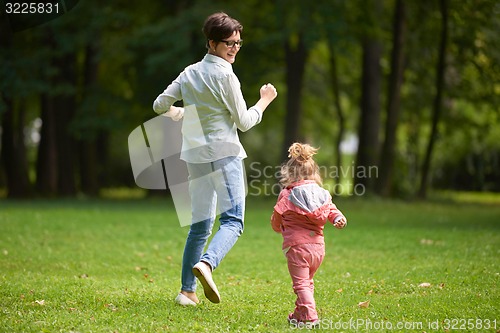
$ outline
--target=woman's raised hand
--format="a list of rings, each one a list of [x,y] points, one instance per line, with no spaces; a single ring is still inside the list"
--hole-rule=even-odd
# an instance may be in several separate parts
[[[260,93],[261,99],[265,99],[267,101],[271,102],[275,99],[277,95],[277,91],[275,87],[271,84],[269,83],[264,85],[263,85],[260,90]]]
[[[264,85],[260,88],[260,99],[256,104],[262,111],[263,112],[272,101],[276,98],[277,94],[276,88],[271,84],[269,83]]]

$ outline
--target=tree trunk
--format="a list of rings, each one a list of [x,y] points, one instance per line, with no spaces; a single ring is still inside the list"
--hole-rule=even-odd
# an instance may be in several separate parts
[[[56,176],[56,196],[76,196],[75,168],[74,164],[76,146],[70,131],[70,124],[75,113],[76,105],[76,51],[70,51],[63,54],[55,56],[51,59],[51,66],[58,70],[51,79],[49,83],[52,90],[58,93],[52,92],[42,96],[42,132],[38,158],[42,160],[37,163],[37,183],[42,193],[46,191],[53,192],[54,182]],[[45,42],[51,49],[56,50],[62,47],[58,43],[56,34],[50,28],[46,29]]]
[[[80,175],[80,183],[82,192],[88,195],[93,196],[97,196],[99,192],[98,173],[99,162],[97,158],[96,146],[95,142],[81,141],[79,144]]]
[[[70,92],[63,93],[53,97],[54,108],[56,115],[56,133],[58,182],[58,195],[63,196],[72,196],[76,195],[75,171],[75,147],[76,149],[75,141],[70,132],[70,124],[75,113],[76,105],[74,90],[76,83],[75,63],[76,57],[75,53],[70,53],[56,60],[56,66],[60,69],[60,74],[55,85],[64,87],[70,90]]]
[[[5,113],[2,116],[2,111],[0,111],[0,130],[1,134],[0,143],[0,188],[7,188],[7,176],[6,163],[5,143],[4,138],[6,125],[5,120]],[[3,52],[11,48],[13,35],[11,29],[7,16],[4,12],[0,12],[0,31],[3,31],[0,34],[0,51],[2,54],[3,59]],[[3,112],[9,112],[12,107],[12,101],[7,98],[5,91],[0,90],[0,109],[4,108]],[[2,59],[3,62],[7,60]]]
[[[401,87],[403,81],[404,61],[404,53],[403,47],[406,33],[405,2],[402,0],[397,0],[393,21],[393,46],[391,56],[391,71],[389,80],[386,125],[385,132],[385,139],[383,144],[380,162],[380,171],[376,189],[377,193],[383,196],[390,196],[393,177],[393,170],[395,159],[395,151],[397,143],[397,130],[399,119],[400,109]]]
[[[301,104],[302,98],[302,92],[303,82],[307,52],[302,35],[299,35],[297,43],[292,43],[291,37],[285,44],[286,72],[286,82],[287,88],[285,129],[284,142],[284,146],[282,159],[285,160],[288,154],[287,151],[290,145],[299,139],[299,126],[301,118],[302,108]]]
[[[94,196],[98,195],[99,191],[98,171],[100,164],[97,156],[96,143],[98,132],[96,128],[91,128],[90,131],[93,132],[89,137],[83,137],[79,143],[79,154],[80,152],[79,160],[80,182],[82,192],[88,195]],[[85,49],[84,76],[84,85],[83,98],[89,98],[96,83],[97,82],[99,65],[97,57],[99,52],[98,37],[96,37],[93,42],[90,42]]]
[[[335,108],[337,112],[339,127],[337,135],[335,141],[336,165],[338,173],[338,177],[337,182],[339,185],[341,183],[342,167],[342,158],[341,145],[345,130],[345,117],[341,106],[340,99],[340,92],[338,78],[338,72],[337,68],[336,57],[333,41],[329,40],[328,44],[330,56],[329,58],[330,62],[330,76],[331,80],[332,90],[334,97]]]
[[[98,175],[98,181],[100,187],[105,186],[109,186],[108,180],[110,176],[110,170],[106,166],[108,165],[110,153],[109,151],[110,133],[109,131],[102,131],[98,133],[95,147],[96,151],[96,157],[102,167]],[[131,181],[125,186],[136,186],[132,173],[129,173]]]
[[[6,108],[3,113],[2,118],[2,158],[5,170],[8,194],[6,195],[10,198],[26,198],[32,195],[31,185],[29,180],[28,167],[26,156],[26,147],[24,141],[24,124],[25,108],[24,103],[17,107],[17,112],[12,100],[2,96],[4,104]]]
[[[52,103],[52,99],[44,93],[41,97],[41,115],[42,125],[40,135],[40,139],[36,164],[36,189],[38,193],[44,196],[54,196],[57,192],[57,173],[58,175],[57,164],[56,129],[55,119],[56,115]]]
[[[372,191],[374,181],[369,174],[371,168],[376,167],[378,162],[379,140],[380,114],[381,66],[380,68],[381,48],[380,42],[371,38],[366,38],[363,40],[362,75],[361,110],[359,129],[358,135],[359,141],[355,174],[355,184],[363,186],[367,192]]]
[[[442,27],[437,66],[436,71],[436,93],[433,105],[432,126],[427,148],[422,168],[422,173],[419,191],[418,192],[418,197],[424,199],[427,195],[427,191],[429,180],[429,174],[433,150],[437,139],[439,122],[441,117],[442,109],[442,98],[444,87],[444,77],[446,66],[445,60],[448,35],[448,9],[446,0],[440,0],[440,8],[442,23]]]
[[[70,123],[72,119],[76,105],[73,96],[57,96],[54,100],[54,105],[57,116],[56,117],[57,158],[58,180],[58,195],[63,196],[72,196],[76,195],[75,170],[75,147],[76,149],[75,141],[72,137],[69,130]]]

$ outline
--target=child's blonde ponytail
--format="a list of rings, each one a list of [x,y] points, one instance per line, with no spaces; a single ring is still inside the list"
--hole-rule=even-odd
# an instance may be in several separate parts
[[[319,172],[319,168],[313,158],[319,149],[306,144],[295,142],[288,148],[289,156],[288,154],[289,160],[281,166],[280,184],[284,187],[301,180],[313,180],[320,185],[322,185],[322,180]]]

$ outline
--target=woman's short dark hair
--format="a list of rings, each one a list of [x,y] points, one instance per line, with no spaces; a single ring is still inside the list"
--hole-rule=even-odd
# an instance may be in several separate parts
[[[206,46],[209,48],[209,40],[213,40],[219,42],[229,37],[236,31],[242,33],[243,27],[240,22],[223,12],[219,12],[211,15],[206,19],[202,30],[207,40]]]

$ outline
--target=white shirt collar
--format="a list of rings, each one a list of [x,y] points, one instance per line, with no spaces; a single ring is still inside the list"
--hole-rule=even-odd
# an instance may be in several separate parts
[[[231,63],[230,63],[224,59],[218,56],[217,56],[207,53],[204,58],[203,60],[206,61],[216,63],[221,65],[227,68],[228,69],[232,70],[232,66]]]

